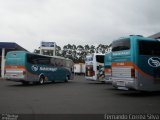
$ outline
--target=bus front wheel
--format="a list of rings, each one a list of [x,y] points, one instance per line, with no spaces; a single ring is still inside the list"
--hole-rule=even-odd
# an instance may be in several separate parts
[[[39,84],[42,84],[40,85],[44,84],[44,77],[40,77],[39,80]]]

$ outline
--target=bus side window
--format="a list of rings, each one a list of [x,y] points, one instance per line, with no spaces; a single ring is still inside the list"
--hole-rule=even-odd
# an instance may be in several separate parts
[[[39,57],[40,58],[36,59],[38,64],[50,65],[50,57],[39,56]]]
[[[51,58],[50,61],[51,65],[55,66],[55,58]]]
[[[56,58],[54,58],[54,64],[57,68],[58,64],[58,59]]]
[[[32,59],[32,64],[38,64],[37,60],[35,58],[33,61]]]
[[[65,60],[63,60],[63,65],[65,68]]]
[[[61,59],[59,59],[59,66],[62,67],[63,65],[63,60]]]
[[[63,67],[65,65],[63,64],[64,62],[63,58],[60,62],[60,66]]]
[[[27,61],[30,63],[32,63],[32,59],[31,55],[27,54]]]
[[[32,64],[37,64],[37,59],[36,58],[38,57],[28,54],[27,57],[27,61]]]

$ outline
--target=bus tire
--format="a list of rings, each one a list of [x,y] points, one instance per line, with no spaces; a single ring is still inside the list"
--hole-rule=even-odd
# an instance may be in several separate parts
[[[39,83],[40,85],[44,84],[44,77],[42,75],[39,79]]]
[[[69,78],[69,75],[67,75],[65,81],[66,82],[68,82]]]

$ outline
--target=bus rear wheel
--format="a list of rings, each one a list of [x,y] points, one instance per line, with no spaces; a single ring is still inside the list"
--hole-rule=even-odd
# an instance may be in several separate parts
[[[39,79],[39,83],[40,85],[44,84],[44,77],[40,77]]]
[[[69,78],[69,76],[67,74],[65,81],[66,82],[68,82]]]

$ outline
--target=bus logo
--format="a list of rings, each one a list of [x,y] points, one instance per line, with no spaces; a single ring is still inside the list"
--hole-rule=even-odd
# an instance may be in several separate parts
[[[31,68],[32,70],[36,72],[37,70],[38,72],[38,66],[37,65],[33,65]]]
[[[159,67],[160,65],[160,58],[158,57],[152,57],[148,59],[148,64],[152,67]]]

